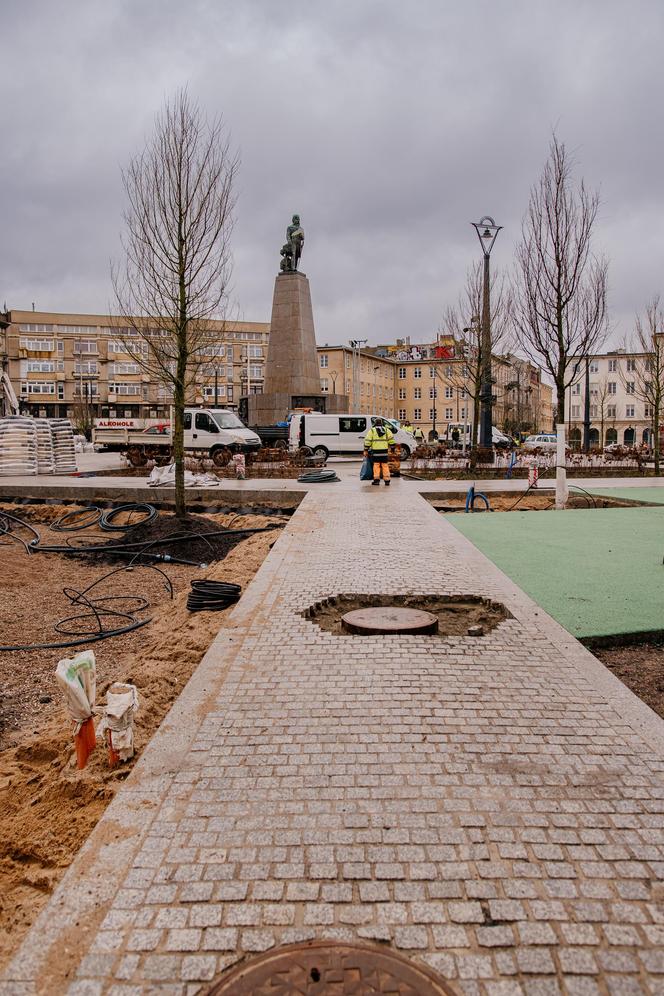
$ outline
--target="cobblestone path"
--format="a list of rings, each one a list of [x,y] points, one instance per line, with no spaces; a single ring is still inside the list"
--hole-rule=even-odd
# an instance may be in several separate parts
[[[434,970],[459,995],[664,994],[664,790],[661,722],[415,493],[396,482],[390,490],[323,486],[304,501],[201,666],[15,958],[1,991],[10,995],[65,992],[77,996],[196,993],[236,961],[283,944],[319,937],[387,945]],[[317,599],[340,593],[484,594],[503,603],[513,615],[484,638],[333,636],[300,614]]]

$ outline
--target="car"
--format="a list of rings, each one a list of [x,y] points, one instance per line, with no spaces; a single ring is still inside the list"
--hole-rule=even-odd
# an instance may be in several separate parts
[[[522,449],[528,451],[540,450],[545,451],[555,451],[557,448],[557,436],[554,434],[543,433],[539,434],[529,435],[522,444]]]

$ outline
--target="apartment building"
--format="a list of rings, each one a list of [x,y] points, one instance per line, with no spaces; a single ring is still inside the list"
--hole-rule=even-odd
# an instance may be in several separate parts
[[[170,389],[143,370],[137,358],[148,348],[141,338],[122,326],[121,320],[99,315],[64,314],[12,310],[5,314],[5,366],[23,412],[44,417],[75,417],[82,406],[92,417],[156,418],[167,417],[172,399]],[[216,341],[209,347],[210,361],[199,368],[196,385],[188,402],[236,408],[241,394],[261,392],[269,334],[269,323],[229,322],[211,322]]]
[[[473,414],[472,390],[466,376],[465,366],[453,337],[439,334],[434,342],[414,345],[407,338],[392,344],[360,349],[347,346],[318,346],[322,393],[339,391],[349,396],[351,410],[364,414],[379,413],[420,426],[426,434],[434,430],[442,437],[450,424],[472,422]],[[494,423],[502,428],[504,424],[513,430],[534,431],[552,428],[552,388],[543,381],[538,367],[518,357],[493,357],[495,392]]]
[[[349,405],[352,412],[368,414],[382,414],[389,417],[394,417],[394,361],[377,356],[369,350],[352,348],[348,346],[332,346],[326,345],[317,347],[319,360],[321,393],[326,394],[346,394],[349,398]]]
[[[543,380],[541,369],[527,360],[514,354],[495,355],[492,360],[492,371],[494,383],[494,424],[508,434],[546,432],[553,431],[554,420],[553,409],[553,386]]]
[[[649,353],[616,350],[588,357],[588,379],[590,407],[590,446],[597,447],[617,443],[626,446],[637,446],[651,443],[653,412],[646,399],[649,362]],[[576,378],[567,390],[565,409],[569,442],[573,448],[582,445],[586,391],[585,358],[581,358]]]

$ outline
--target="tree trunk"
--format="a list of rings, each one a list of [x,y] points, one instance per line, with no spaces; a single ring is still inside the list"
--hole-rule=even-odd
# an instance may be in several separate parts
[[[173,454],[175,465],[175,512],[178,517],[183,518],[186,512],[184,481],[184,426],[183,422],[185,397],[184,386],[184,377],[178,377],[174,387],[174,401]]]
[[[659,399],[657,399],[657,403],[654,410],[653,431],[654,438],[653,442],[654,452],[655,476],[659,476],[660,472],[660,450],[659,427]]]

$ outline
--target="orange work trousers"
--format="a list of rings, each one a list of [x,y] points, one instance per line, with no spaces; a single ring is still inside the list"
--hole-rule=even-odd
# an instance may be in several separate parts
[[[373,475],[374,480],[379,480],[381,476],[381,468],[383,480],[390,480],[390,473],[387,452],[377,455],[372,453]]]

